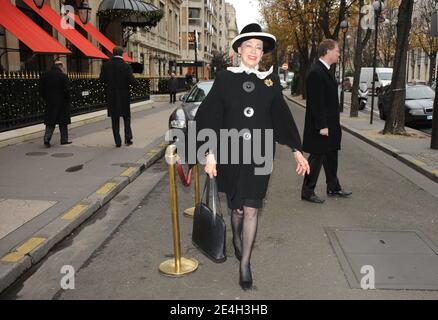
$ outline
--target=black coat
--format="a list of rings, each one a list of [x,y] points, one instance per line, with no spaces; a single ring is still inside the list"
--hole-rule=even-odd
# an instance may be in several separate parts
[[[303,151],[313,154],[323,154],[331,151],[340,150],[342,132],[340,124],[340,117],[338,93],[338,87],[337,82],[332,73],[327,69],[323,63],[318,60],[311,68],[307,78],[306,87],[307,85],[307,102],[303,140]],[[319,134],[319,130],[327,127],[329,131],[329,137]]]
[[[130,92],[129,85],[133,83],[134,79],[131,67],[120,58],[116,57],[102,64],[100,79],[105,83],[105,89],[108,113],[108,116],[112,117],[125,116],[130,116]]]
[[[70,111],[70,103],[69,80],[67,75],[62,72],[57,66],[53,66],[51,70],[44,73],[40,78],[39,87],[40,94],[46,103],[44,122],[46,125],[53,126],[57,124],[71,124]]]
[[[168,88],[170,93],[176,93],[176,92],[178,88],[178,79],[176,78],[170,78],[168,82]]]
[[[254,74],[239,73],[235,74],[229,71],[221,71],[217,75],[212,88],[198,109],[195,119],[197,132],[205,128],[210,128],[217,132],[221,129],[236,129],[240,131],[247,128],[252,134],[251,143],[254,136],[254,129],[273,129],[274,140],[279,143],[284,144],[301,151],[301,139],[292,115],[289,108],[282,95],[282,89],[278,76],[274,74],[269,75],[266,79],[260,79]],[[255,167],[264,167],[253,162],[244,165],[242,155],[243,139],[240,139],[239,148],[239,164],[230,164],[232,155],[228,151],[228,165],[221,161],[220,146],[215,150],[218,174],[217,179],[219,190],[233,196],[238,187],[242,198],[253,199],[261,199],[265,197],[269,180],[271,174],[255,175],[254,171]],[[253,108],[254,113],[250,116],[245,116],[244,111],[247,107]],[[254,89],[250,92],[243,87],[250,83],[254,84]],[[262,138],[261,147],[263,154],[265,147],[264,138]],[[218,147],[223,144],[218,134]],[[204,144],[200,142],[198,146]]]

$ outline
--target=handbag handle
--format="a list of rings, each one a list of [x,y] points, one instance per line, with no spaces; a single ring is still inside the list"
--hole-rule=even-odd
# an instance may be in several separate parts
[[[218,193],[216,180],[215,177],[211,178],[207,175],[203,193],[201,201],[209,207],[212,211],[214,216],[217,214],[221,216],[221,211],[219,197]]]

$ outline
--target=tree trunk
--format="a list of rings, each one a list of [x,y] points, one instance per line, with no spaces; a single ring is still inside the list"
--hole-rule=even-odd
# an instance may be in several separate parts
[[[404,127],[405,117],[405,113],[406,81],[406,67],[407,51],[409,38],[409,34],[411,27],[411,22],[414,0],[402,0],[399,10],[397,26],[397,38],[396,51],[394,65],[394,71],[391,84],[390,103],[390,111],[386,121],[383,133],[398,134],[407,134]]]
[[[436,61],[437,53],[435,52],[431,54],[429,58],[430,58],[429,78],[429,82],[428,80],[429,85],[431,85],[434,79],[435,75],[435,71]]]
[[[361,26],[361,22],[363,17],[364,17],[364,13],[359,13],[359,20],[357,33],[356,46],[354,58],[354,66],[353,85],[351,91],[351,102],[350,117],[358,117],[359,106],[358,95],[358,90],[360,83],[360,74],[362,65],[362,61],[363,49],[368,41],[371,35],[371,31],[372,30],[368,29],[364,39],[362,41],[362,34],[363,30]],[[359,0],[359,8],[362,8],[364,5],[364,0]]]

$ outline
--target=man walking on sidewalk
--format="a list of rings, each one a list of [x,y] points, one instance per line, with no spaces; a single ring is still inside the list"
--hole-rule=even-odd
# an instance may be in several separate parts
[[[337,82],[332,72],[330,72],[330,66],[338,61],[340,54],[339,47],[336,41],[329,39],[321,42],[318,49],[319,60],[312,66],[307,79],[307,102],[303,140],[303,150],[310,154],[308,160],[310,167],[310,174],[306,174],[303,183],[301,196],[303,200],[309,201],[313,203],[323,203],[324,201],[316,195],[314,191],[322,165],[326,175],[327,191],[327,196],[349,197],[352,193],[342,189],[337,176],[338,162],[338,150],[340,150],[342,132],[340,124],[340,118]]]
[[[112,129],[116,147],[121,147],[120,126],[120,117],[123,117],[124,122],[125,144],[130,146],[132,143],[132,133],[130,121],[131,120],[130,105],[130,92],[129,85],[133,83],[134,79],[132,69],[122,58],[123,52],[123,48],[116,46],[113,50],[113,57],[110,61],[103,63],[101,70],[100,79],[104,82],[105,87],[108,115],[112,120]]]
[[[39,85],[40,94],[46,103],[45,115],[44,122],[46,126],[44,138],[44,144],[47,148],[51,147],[50,141],[54,132],[56,124],[58,124],[60,132],[62,145],[71,144],[72,142],[68,140],[68,126],[71,122],[70,113],[70,103],[69,80],[67,75],[63,71],[64,63],[57,59],[50,70],[44,73],[41,77]]]
[[[170,95],[170,103],[175,103],[176,101],[176,94],[178,86],[178,79],[176,79],[176,77],[175,73],[171,73],[171,78],[169,79],[168,86],[169,91]]]

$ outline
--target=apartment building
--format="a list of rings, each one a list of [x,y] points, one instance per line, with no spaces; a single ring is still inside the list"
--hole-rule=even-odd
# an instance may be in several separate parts
[[[230,10],[234,8],[223,0],[184,0],[182,5],[181,14],[181,60],[177,62],[177,66],[181,68],[184,74],[189,73],[194,75],[198,74],[198,79],[206,79],[211,78],[212,72],[211,62],[215,51],[224,52],[229,52],[230,44],[229,35],[230,19],[227,15],[227,8]],[[195,41],[194,43],[195,33],[197,36],[198,43],[195,51]],[[233,21],[230,25],[236,25],[235,18],[235,10],[234,12]]]

